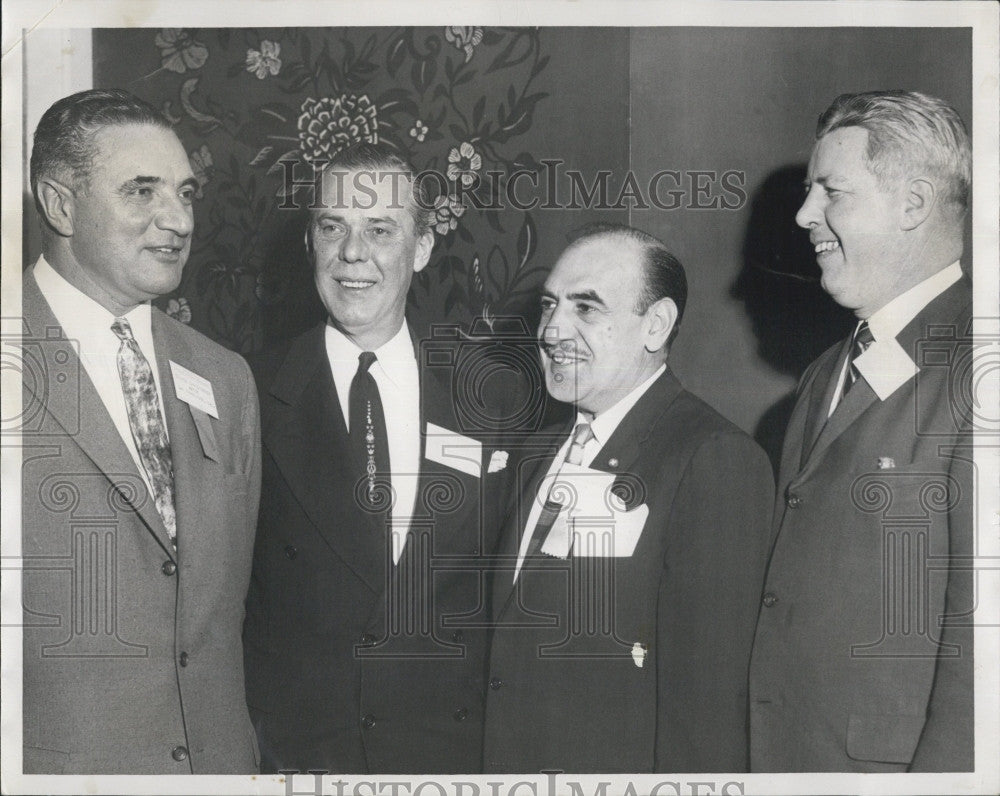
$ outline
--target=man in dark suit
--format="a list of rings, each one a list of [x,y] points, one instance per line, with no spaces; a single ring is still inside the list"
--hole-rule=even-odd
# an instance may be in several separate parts
[[[854,335],[826,351],[803,375],[782,452],[771,556],[754,647],[750,684],[753,771],[961,771],[973,768],[973,539],[972,535],[971,288],[959,265],[971,172],[969,140],[959,115],[941,100],[913,92],[891,91],[839,96],[820,118],[808,175],[808,195],[796,218],[814,244],[825,290],[860,319]]]
[[[31,184],[43,223],[43,256],[23,273],[23,295],[22,536],[24,621],[23,672],[23,768],[26,773],[107,774],[253,773],[257,771],[256,747],[245,702],[240,637],[259,490],[259,428],[256,393],[249,369],[242,359],[149,305],[149,300],[177,288],[190,248],[196,182],[181,142],[158,111],[123,91],[92,90],[61,99],[44,114],[37,128],[31,160]]]
[[[306,237],[318,292],[328,312],[327,320],[287,345],[262,357],[255,367],[262,401],[264,487],[245,635],[248,700],[261,743],[265,771],[320,770],[341,773],[476,773],[481,767],[483,663],[486,639],[482,556],[495,545],[491,514],[480,495],[502,479],[505,456],[484,444],[493,415],[476,420],[474,391],[455,374],[470,372],[454,340],[416,344],[403,314],[411,278],[428,263],[433,244],[428,202],[411,166],[382,145],[360,144],[338,154],[319,176]]]
[[[667,365],[668,350],[684,310],[687,291],[683,268],[657,239],[629,227],[602,225],[587,229],[560,257],[544,285],[539,340],[548,393],[577,407],[575,422],[552,429],[519,455],[517,495],[499,547],[492,608],[495,624],[490,655],[484,759],[488,774],[559,769],[569,772],[738,771],[747,768],[746,681],[752,631],[763,571],[773,486],[771,468],[762,450],[745,434],[683,388]]]

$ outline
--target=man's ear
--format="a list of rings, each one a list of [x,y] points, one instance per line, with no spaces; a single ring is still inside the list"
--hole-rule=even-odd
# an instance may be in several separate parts
[[[678,311],[676,303],[671,298],[665,297],[653,303],[646,311],[645,347],[650,353],[654,353],[664,348],[677,321]]]
[[[36,190],[37,196],[36,204],[48,225],[60,235],[66,237],[72,236],[74,231],[75,203],[75,198],[71,189],[57,180],[49,178],[39,179]]]
[[[312,256],[311,225],[307,225],[304,234],[304,240],[305,250],[308,256]]]
[[[919,177],[910,180],[906,188],[902,213],[901,228],[907,231],[915,229],[925,222],[930,215],[938,198],[936,185],[930,179]]]
[[[415,252],[413,269],[415,273],[419,272],[425,268],[428,263],[434,244],[434,233],[433,229],[428,229],[418,237]]]

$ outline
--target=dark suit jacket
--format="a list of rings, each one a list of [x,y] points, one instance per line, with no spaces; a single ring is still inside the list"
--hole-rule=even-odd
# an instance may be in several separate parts
[[[691,394],[687,393],[668,369],[637,402],[594,460],[591,468],[617,473],[627,507],[648,506],[649,514],[632,557],[527,560],[514,589],[511,585],[518,546],[539,483],[571,426],[553,430],[548,447],[524,458],[518,472],[520,500],[505,524],[492,600],[496,626],[492,640],[484,752],[485,770],[494,773],[561,769],[568,772],[737,771],[747,768],[746,682],[750,645],[762,578],[773,487],[771,467],[764,453],[750,438]],[[632,652],[636,642],[647,648],[642,668],[636,665]]]
[[[863,379],[856,383],[828,421],[826,414],[850,341],[830,348],[804,375],[784,445],[778,485],[773,548],[756,637],[751,674],[752,768],[756,771],[839,771],[970,770],[973,764],[972,571],[972,459],[969,408],[971,292],[964,279],[934,299],[896,338],[921,370],[882,402]],[[956,556],[957,568],[949,569],[949,556]]]
[[[164,526],[134,462],[78,358],[40,292],[30,267],[23,277],[24,344],[23,485],[23,594],[25,617],[23,661],[23,744],[25,773],[107,774],[252,773],[257,771],[255,742],[245,702],[240,637],[259,489],[259,428],[256,391],[244,360],[153,308],[152,327],[174,469],[179,553],[174,553]],[[211,381],[220,418],[211,418],[176,398],[169,359]]]
[[[384,514],[365,513],[354,496],[362,469],[351,458],[346,426],[334,386],[321,325],[293,341],[288,348],[264,356],[254,365],[262,398],[264,488],[245,632],[247,695],[261,743],[265,771],[321,769],[341,773],[472,773],[480,769],[483,704],[483,668],[488,620],[482,556],[495,545],[495,510],[479,496],[502,476],[487,471],[493,448],[485,444],[480,477],[421,457],[415,519],[399,565],[391,563]],[[439,351],[429,358],[424,350],[420,355],[421,432],[429,421],[446,429],[485,439],[455,414],[466,389],[457,383],[455,354]]]

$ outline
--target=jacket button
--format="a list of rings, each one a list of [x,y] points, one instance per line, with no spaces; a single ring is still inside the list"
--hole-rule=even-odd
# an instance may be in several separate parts
[[[375,645],[376,641],[375,637],[371,634],[367,633],[363,633],[360,637],[359,641],[362,646],[367,647],[371,647]]]
[[[177,746],[172,750],[171,755],[174,760],[178,762],[185,761],[188,757],[188,750],[183,746]]]
[[[459,709],[454,712],[453,717],[456,721],[461,722],[465,720],[468,716],[468,710],[464,707]]]
[[[799,495],[792,494],[787,497],[786,505],[787,503],[788,508],[795,509],[799,508],[802,504],[803,500]]]
[[[167,560],[162,564],[161,569],[162,573],[166,576],[171,576],[175,574],[177,569],[176,565],[173,561]]]
[[[297,548],[292,545],[289,545],[284,548],[284,552],[286,556],[289,560],[295,559],[298,554]]]
[[[763,595],[762,602],[765,607],[771,607],[775,605],[778,601],[777,595],[771,592],[768,592]]]
[[[189,657],[187,652],[183,651],[179,654],[179,663],[181,667],[185,667],[188,665]]]
[[[503,684],[501,679],[498,677],[492,677],[489,682],[490,688],[494,690],[499,690]]]
[[[462,630],[456,630],[452,635],[452,641],[456,643],[460,643],[464,641],[464,634]]]
[[[366,714],[362,719],[362,723],[365,728],[370,729],[374,727],[376,723],[375,715],[371,714]]]

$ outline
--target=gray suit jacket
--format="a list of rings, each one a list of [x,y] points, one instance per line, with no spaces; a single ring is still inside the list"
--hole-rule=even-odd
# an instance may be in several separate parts
[[[780,470],[773,547],[756,635],[750,676],[751,771],[962,771],[973,767],[973,646],[971,614],[974,604],[972,511],[974,506],[971,425],[971,291],[964,279],[930,302],[896,338],[921,370],[886,399],[880,401],[866,381],[858,382],[827,421],[826,415],[850,342],[835,345],[806,371],[787,432]]]
[[[154,308],[152,326],[174,468],[179,552],[175,552],[136,466],[78,358],[40,292],[30,267],[23,278],[24,336],[22,442],[22,511],[24,635],[23,662],[23,744],[25,773],[112,774],[244,773],[257,771],[255,743],[245,703],[240,635],[250,568],[260,480],[258,403],[250,371],[242,359]],[[211,381],[220,418],[213,418],[176,398],[170,359]]]

